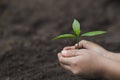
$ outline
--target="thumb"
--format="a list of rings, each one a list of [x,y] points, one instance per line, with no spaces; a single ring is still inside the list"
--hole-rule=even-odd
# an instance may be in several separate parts
[[[63,50],[61,53],[63,57],[74,57],[79,55],[79,50]]]
[[[97,44],[90,41],[83,40],[81,41],[77,44],[76,43],[75,48],[83,48],[91,50],[103,50],[104,48]]]

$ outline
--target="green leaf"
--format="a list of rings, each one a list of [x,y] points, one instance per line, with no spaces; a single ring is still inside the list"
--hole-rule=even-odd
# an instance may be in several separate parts
[[[53,39],[53,40],[66,38],[75,38],[76,36],[72,34],[62,34],[64,35],[60,35],[54,38]]]
[[[106,31],[91,31],[93,32],[88,32],[81,35],[82,36],[93,36],[100,35],[106,33]]]
[[[75,18],[74,21],[72,25],[73,29],[73,30],[77,36],[80,36],[80,32],[81,32],[80,28],[80,24]]]

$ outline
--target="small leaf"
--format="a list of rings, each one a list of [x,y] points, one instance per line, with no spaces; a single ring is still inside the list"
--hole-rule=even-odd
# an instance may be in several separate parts
[[[81,31],[80,28],[80,24],[75,18],[73,24],[72,23],[73,30],[77,36],[79,36]]]
[[[54,38],[53,39],[53,40],[66,38],[75,38],[76,36],[72,34],[62,34],[64,35],[60,35]]]
[[[93,32],[88,32],[81,35],[82,36],[93,36],[100,35],[106,33],[106,31],[91,31]]]

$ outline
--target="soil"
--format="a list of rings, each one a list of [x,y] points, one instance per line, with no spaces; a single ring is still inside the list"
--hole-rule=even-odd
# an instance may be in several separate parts
[[[57,57],[57,54],[63,47],[75,44],[74,40],[63,40],[51,41],[52,38],[62,33],[72,33],[72,31],[71,24],[74,18],[78,19],[81,23],[82,34],[84,32],[95,30],[106,30],[108,33],[104,35],[94,37],[82,38],[83,39],[89,40],[97,43],[101,45],[105,48],[111,51],[118,52],[120,52],[120,18],[120,1],[118,0],[71,0],[73,1],[67,0],[0,0],[0,80],[104,80],[99,78],[92,79],[88,78],[86,79],[79,76],[76,76],[71,74],[60,67]]]

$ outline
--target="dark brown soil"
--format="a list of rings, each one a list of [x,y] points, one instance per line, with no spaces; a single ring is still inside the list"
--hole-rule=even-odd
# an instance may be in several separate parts
[[[107,30],[108,33],[105,35],[88,38],[81,38],[83,39],[90,40],[96,42],[104,47],[109,50],[116,52],[120,52],[120,19],[120,1],[118,0],[0,0],[0,80],[103,80],[101,79],[84,79],[81,77],[70,74],[60,67],[57,58],[57,53],[65,46],[72,45],[74,44],[74,40],[66,40],[50,41],[53,37],[62,33],[71,33],[72,31],[71,24],[74,18],[78,19],[81,23],[82,28],[83,32],[94,30]]]

